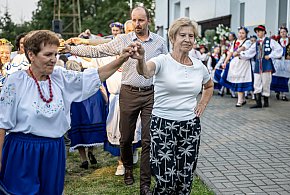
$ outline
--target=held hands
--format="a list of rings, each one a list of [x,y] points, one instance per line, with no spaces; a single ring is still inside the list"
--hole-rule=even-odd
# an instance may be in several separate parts
[[[144,48],[140,42],[135,42],[130,45],[132,48],[133,52],[131,58],[139,60],[142,60],[144,57],[145,52]]]
[[[72,50],[71,49],[70,45],[76,45],[83,44],[87,44],[86,39],[76,38],[71,38],[65,41],[64,42],[63,47],[58,51],[61,53],[68,53]]]
[[[235,57],[239,56],[240,54],[238,52],[234,52],[233,55]]]
[[[138,42],[133,42],[135,43],[132,43],[124,49],[123,50],[120,56],[120,58],[123,62],[127,61],[129,57],[134,58],[132,59],[142,60],[144,57],[145,51],[142,45]]]
[[[71,38],[65,41],[65,44],[69,44],[70,45],[75,44],[73,45],[87,44],[86,42],[85,44],[85,40],[87,39],[85,39],[74,37],[75,38]]]
[[[266,55],[265,58],[267,60],[271,59],[270,58],[269,55]]]
[[[129,57],[133,55],[132,47],[128,46],[127,47],[123,49],[121,54],[120,54],[119,58],[122,62],[122,63],[126,62],[129,58]]]

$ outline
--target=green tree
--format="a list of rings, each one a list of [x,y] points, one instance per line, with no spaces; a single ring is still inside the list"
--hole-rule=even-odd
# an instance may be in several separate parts
[[[45,30],[50,30],[52,29],[53,11],[54,5],[54,1],[52,0],[39,0],[37,4],[37,8],[32,14],[31,28],[35,30],[42,30],[47,29]]]
[[[12,42],[15,38],[17,34],[15,31],[16,26],[11,19],[11,16],[7,8],[3,16],[1,17],[0,18],[0,27],[1,31],[0,36],[1,38],[5,38],[10,41]]]
[[[12,21],[10,13],[9,14],[8,10],[7,8],[3,16],[0,17],[0,38],[5,38],[15,45],[15,40],[17,36],[18,35],[24,32],[28,32],[31,30],[32,30],[30,22],[25,22],[22,24],[16,24]],[[16,49],[15,46],[14,49]]]
[[[80,0],[80,11],[82,27],[82,32],[86,29],[90,29],[92,33],[96,34],[99,33],[106,35],[110,34],[109,24],[117,21],[123,23],[130,18],[130,6],[129,4],[130,0],[121,1],[117,0]],[[7,10],[1,18],[0,16],[0,36],[6,38],[11,41],[14,41],[15,37],[19,34],[23,32],[28,32],[32,30],[38,30],[43,29],[52,30],[52,22],[54,18],[54,0],[39,0],[37,5],[37,9],[32,13],[32,21],[20,25],[16,25],[11,19],[11,16]],[[62,19],[64,32],[73,32],[72,17],[67,16],[72,13],[72,0],[61,0],[61,8],[60,12],[67,15],[60,18]],[[151,19],[150,30],[154,32],[155,0],[145,0],[141,2],[140,0],[133,0],[133,7],[140,4],[144,5],[149,11]],[[65,36],[63,37],[67,38],[71,36],[71,35]]]
[[[109,0],[104,1],[100,0],[95,0],[95,2],[90,4],[84,4],[83,6],[84,13],[84,17],[82,17],[82,28],[84,29],[89,28],[95,33],[110,34],[110,29],[109,27],[110,23],[117,21],[123,23],[130,19],[130,8],[129,1]],[[150,29],[154,31],[155,4],[155,0],[146,0],[142,2],[137,0],[133,0],[133,7],[137,5],[143,4],[149,11],[152,23],[151,22]],[[89,8],[84,6],[89,5]]]
[[[129,0],[124,1],[114,0],[80,0],[80,11],[82,27],[82,31],[89,28],[93,34],[101,33],[105,35],[110,34],[109,24],[114,21],[118,21],[123,23],[130,18],[130,9]],[[37,8],[33,13],[31,25],[32,29],[52,29],[52,24],[54,9],[54,1],[50,0],[39,0]],[[72,17],[67,16],[61,16],[64,32],[73,32],[71,22],[72,24]],[[154,10],[155,8],[155,0],[146,0],[141,3],[150,11],[151,19],[154,23],[154,18],[155,14]],[[66,0],[61,0],[61,13],[72,13],[72,1]],[[141,2],[137,0],[133,0],[133,6],[140,4]],[[154,31],[154,24],[153,22],[149,28]]]

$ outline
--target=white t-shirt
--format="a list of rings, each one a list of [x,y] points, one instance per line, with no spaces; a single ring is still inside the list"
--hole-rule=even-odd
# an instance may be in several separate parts
[[[207,69],[200,60],[190,57],[190,58],[193,63],[194,64],[190,66],[181,64],[172,58],[170,54],[162,54],[157,57],[153,58],[149,60],[155,63],[156,67],[155,73],[153,81],[154,85],[154,102],[152,114],[165,119],[180,121],[184,121],[192,119],[196,116],[194,112],[194,107],[195,109],[197,103],[196,98],[200,92],[202,88],[202,84],[207,83],[210,79],[209,73]]]

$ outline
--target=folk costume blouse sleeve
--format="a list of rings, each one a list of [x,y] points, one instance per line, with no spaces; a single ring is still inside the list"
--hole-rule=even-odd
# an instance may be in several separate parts
[[[6,129],[10,132],[21,132],[26,134],[29,133],[39,136],[55,138],[63,136],[65,132],[69,129],[71,120],[70,115],[70,109],[72,101],[81,101],[86,99],[97,92],[101,84],[97,69],[89,69],[83,72],[68,71],[60,67],[55,67],[54,72],[50,75],[51,83],[47,80],[38,82],[40,89],[38,89],[36,82],[28,75],[26,71],[18,71],[10,75],[5,82],[0,97],[0,128]],[[53,100],[47,104],[40,96],[41,92],[45,99],[49,99],[50,95],[50,88],[53,95]]]
[[[18,101],[16,92],[17,90],[17,86],[14,81],[13,79],[7,79],[5,83],[2,88],[0,95],[0,128],[3,129],[8,130],[14,128],[16,124],[16,119],[17,105]]]
[[[245,49],[246,50],[250,48],[252,44],[250,40],[246,40],[244,44],[242,45]]]
[[[270,42],[270,46],[272,50],[270,54],[269,53],[269,57],[273,59],[277,58],[281,58],[283,54],[283,49],[279,43],[272,39]]]
[[[242,51],[240,54],[240,58],[244,60],[247,60],[253,58],[256,54],[256,43],[252,44],[246,51]]]
[[[69,102],[80,102],[88,98],[94,94],[98,91],[101,84],[100,77],[99,79],[98,69],[92,68],[87,69],[86,68],[84,72],[79,72],[70,70],[66,70],[60,67],[56,67],[56,70],[54,71],[55,75],[56,84],[60,84],[63,85],[58,87],[63,87],[63,94],[65,95],[65,99]]]
[[[226,58],[226,56],[224,53],[219,60],[215,67],[215,69],[220,69],[222,65]]]

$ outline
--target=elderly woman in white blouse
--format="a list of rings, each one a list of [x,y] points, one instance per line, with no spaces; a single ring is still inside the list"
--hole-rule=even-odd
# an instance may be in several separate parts
[[[173,22],[169,29],[168,35],[173,46],[172,52],[166,55],[162,54],[145,62],[144,59],[145,52],[141,44],[137,43],[134,48],[137,52],[131,57],[138,59],[139,63],[137,67],[138,73],[142,75],[146,78],[154,77],[154,103],[151,122],[151,152],[150,157],[152,173],[156,179],[156,184],[154,190],[154,194],[190,194],[193,175],[197,163],[201,129],[199,116],[201,116],[210,100],[213,92],[213,83],[210,78],[208,71],[201,61],[191,57],[188,54],[194,43],[197,32],[197,24],[187,18],[180,18]],[[196,98],[203,88],[201,99],[197,102]]]
[[[97,92],[102,82],[115,72],[119,68],[121,64],[127,60],[130,55],[130,47],[126,48],[118,59],[103,67],[98,69],[89,69],[83,72],[68,71],[62,68],[54,68],[56,61],[56,56],[58,51],[59,41],[55,33],[45,30],[30,32],[25,39],[24,45],[27,58],[31,64],[30,68],[26,71],[19,71],[10,75],[6,81],[1,92],[0,99],[0,160],[2,160],[0,176],[0,189],[2,188],[10,194],[50,194],[59,195],[63,193],[65,168],[65,148],[63,138],[64,133],[70,128],[70,108],[73,101],[78,102],[86,99]],[[6,131],[10,133],[5,137]]]

